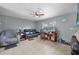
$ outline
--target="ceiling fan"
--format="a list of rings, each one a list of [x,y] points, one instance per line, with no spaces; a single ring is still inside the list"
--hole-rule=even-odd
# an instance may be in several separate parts
[[[29,14],[35,17],[41,17],[45,15],[44,11],[42,9],[38,8],[35,10],[25,9],[27,10],[31,13]]]

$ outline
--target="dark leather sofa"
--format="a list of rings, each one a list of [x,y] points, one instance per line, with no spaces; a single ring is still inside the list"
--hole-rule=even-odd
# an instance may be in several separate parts
[[[26,38],[30,38],[37,37],[39,34],[40,33],[35,30],[37,29],[24,29],[24,33],[26,34]]]
[[[71,41],[71,54],[74,55],[79,55],[79,42],[76,37],[76,36],[73,35]]]
[[[19,39],[17,39],[17,32],[13,30],[9,29],[10,30],[5,30],[0,33],[0,46],[7,46],[13,44],[17,44],[19,41]]]

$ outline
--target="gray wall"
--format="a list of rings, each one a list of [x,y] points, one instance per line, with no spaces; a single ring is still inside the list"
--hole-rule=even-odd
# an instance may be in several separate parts
[[[34,22],[36,21],[30,21],[26,20],[13,17],[4,16],[0,16],[0,23],[1,21],[0,28],[0,32],[2,30],[9,29],[13,29],[18,30],[18,28],[37,28],[35,29],[40,30],[42,27],[42,23],[46,23],[49,24],[50,22],[53,23],[53,21],[56,21],[56,26],[59,31],[60,31],[60,35],[63,39],[64,40],[68,42],[70,42],[71,36],[75,33],[78,28],[78,27],[75,26],[76,14],[77,13],[71,13],[69,14],[68,14],[56,17],[45,20],[38,21]],[[64,21],[63,23],[63,19],[67,19]]]
[[[1,15],[0,17],[0,32],[1,30]]]
[[[29,29],[33,28],[34,30],[35,26],[36,26],[34,21],[32,21],[21,19],[13,17],[3,16],[1,16],[2,22],[2,30],[9,29],[13,29],[18,30],[20,28],[25,28]]]
[[[75,26],[76,14],[77,13],[69,13],[71,14],[67,14],[65,15],[52,18],[46,20],[40,21],[37,23],[37,30],[41,29],[42,27],[42,23],[48,23],[46,24],[53,23],[54,20],[56,22],[56,26],[59,31],[60,31],[60,35],[63,39],[64,40],[67,42],[70,42],[71,36],[75,33],[78,28],[78,27]]]
[[[53,23],[53,21],[56,21],[56,26],[59,31],[60,31],[60,35],[63,39],[64,40],[68,42],[70,42],[71,36],[75,33],[78,28],[78,27],[75,26],[76,14],[77,13],[72,13],[68,14],[56,17],[45,20],[39,21],[34,22],[36,21],[30,21],[26,20],[13,17],[4,16],[0,16],[0,23],[1,21],[0,28],[0,32],[2,30],[9,29],[13,29],[18,30],[19,26],[21,28],[37,28],[35,29],[40,30],[42,26],[42,23],[46,23],[49,24],[50,22]],[[65,19],[67,20],[63,22],[63,19]]]

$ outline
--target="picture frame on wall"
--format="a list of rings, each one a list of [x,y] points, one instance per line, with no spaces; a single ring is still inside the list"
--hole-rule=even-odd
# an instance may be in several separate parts
[[[76,26],[79,26],[79,4],[76,6],[78,7],[76,15]]]
[[[79,12],[77,12],[76,21],[76,26],[79,26]]]

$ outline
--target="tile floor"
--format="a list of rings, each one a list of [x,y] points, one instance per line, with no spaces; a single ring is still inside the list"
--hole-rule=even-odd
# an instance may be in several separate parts
[[[11,49],[4,50],[4,48],[1,48],[0,53],[0,55],[70,55],[71,50],[70,47],[70,46],[58,43],[55,43],[48,40],[43,40],[38,37],[32,39],[35,39],[33,40],[28,41],[30,40],[21,41],[17,46],[18,47],[9,48]]]

